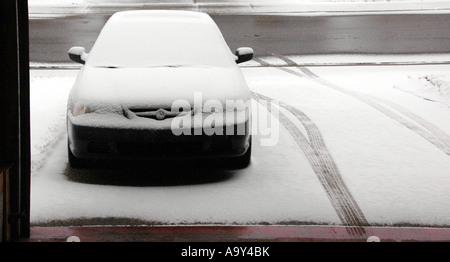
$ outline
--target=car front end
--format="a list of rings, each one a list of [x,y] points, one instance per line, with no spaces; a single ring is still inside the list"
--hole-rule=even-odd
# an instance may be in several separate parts
[[[188,68],[112,69],[83,67],[69,97],[67,115],[67,125],[69,153],[79,159],[158,159],[167,158],[182,159],[205,158],[236,158],[244,155],[250,147],[251,109],[249,90],[239,70],[235,68]],[[223,81],[216,81],[218,77]]]
[[[67,126],[70,150],[75,157],[85,159],[144,159],[149,158],[153,159],[168,158],[199,158],[238,157],[245,154],[250,145],[250,120],[248,108],[240,112],[234,111],[207,113],[197,109],[182,113],[177,112],[171,115],[172,110],[160,109],[139,109],[124,107],[121,113],[100,113],[90,112],[86,113],[89,109],[85,108],[82,114],[76,110],[68,111]],[[142,113],[155,113],[148,116]],[[167,112],[165,117],[160,112]]]

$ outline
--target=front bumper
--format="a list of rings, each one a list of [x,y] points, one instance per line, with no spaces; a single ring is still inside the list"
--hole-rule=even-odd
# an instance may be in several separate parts
[[[224,130],[223,135],[213,134],[206,134],[202,127],[193,127],[189,135],[184,134],[176,135],[168,125],[162,125],[162,127],[136,128],[118,125],[109,127],[104,125],[85,124],[77,123],[72,116],[68,116],[67,125],[69,148],[75,157],[85,159],[165,159],[169,158],[184,159],[206,158],[237,157],[244,155],[249,148],[250,138],[250,123],[249,118],[244,122],[227,126],[221,126]],[[236,131],[231,134],[230,130]]]

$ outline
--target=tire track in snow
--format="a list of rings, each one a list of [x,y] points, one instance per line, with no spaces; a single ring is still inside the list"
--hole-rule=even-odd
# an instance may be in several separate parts
[[[283,126],[287,129],[307,158],[311,165],[319,180],[326,192],[329,199],[339,218],[343,224],[347,226],[348,232],[353,235],[366,236],[366,232],[363,226],[368,226],[369,224],[362,212],[343,181],[338,169],[333,160],[316,125],[300,110],[285,103],[279,101],[279,105],[294,115],[306,128],[309,141],[288,117],[282,114],[275,115]],[[269,112],[272,112],[271,103],[273,99],[257,93],[252,92],[252,97],[261,104],[265,106]],[[267,102],[267,105],[261,103],[261,100]]]
[[[287,68],[281,67],[277,67],[277,69],[296,75],[296,76],[304,78],[305,76],[300,73]],[[261,59],[257,58],[255,58],[251,59],[265,67],[271,67],[271,64],[268,63]]]
[[[369,105],[414,132],[428,141],[446,154],[450,156],[450,137],[443,131],[434,125],[413,113],[391,102],[384,100],[371,98],[370,96],[354,91],[343,88],[320,77],[305,67],[300,66],[294,61],[282,55],[271,53],[271,55],[275,56],[287,63],[287,66],[295,66],[305,74],[309,79],[353,97]],[[420,124],[420,126],[404,118],[375,101],[375,100],[379,100],[397,110],[406,116]],[[299,73],[288,69],[283,71],[296,75]]]
[[[264,61],[257,57],[253,57],[252,60],[260,64],[262,64],[260,65],[266,67],[270,66],[270,64]]]
[[[373,97],[373,99],[377,100],[391,107],[421,125],[439,139],[448,147],[450,147],[450,136],[442,130],[432,123],[417,115],[409,111],[405,108],[399,105],[387,100],[381,98],[377,98]]]

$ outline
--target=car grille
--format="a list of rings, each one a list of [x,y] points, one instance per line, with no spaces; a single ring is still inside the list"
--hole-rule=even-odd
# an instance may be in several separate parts
[[[171,111],[171,108],[170,107],[164,108],[135,108],[129,107],[131,108],[127,108],[131,111],[135,113],[150,112],[156,112],[158,110],[162,109],[167,111]]]
[[[183,111],[181,110],[178,112],[172,112],[172,108],[156,108],[158,109],[150,108],[128,108],[129,111],[128,114],[133,114],[139,117],[149,118],[153,119],[162,120],[168,118],[172,118],[178,116],[179,114],[183,114]],[[126,114],[128,118],[130,116]]]

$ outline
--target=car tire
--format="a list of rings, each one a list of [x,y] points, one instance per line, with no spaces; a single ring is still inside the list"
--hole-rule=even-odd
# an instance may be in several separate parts
[[[81,159],[74,156],[70,149],[69,142],[67,147],[68,149],[68,159],[69,163],[72,168],[80,168],[85,166],[85,161]]]
[[[240,156],[241,157],[232,158],[231,161],[232,165],[241,168],[243,168],[248,167],[251,161],[252,145],[252,140],[250,136],[249,141],[249,147],[244,155]]]

